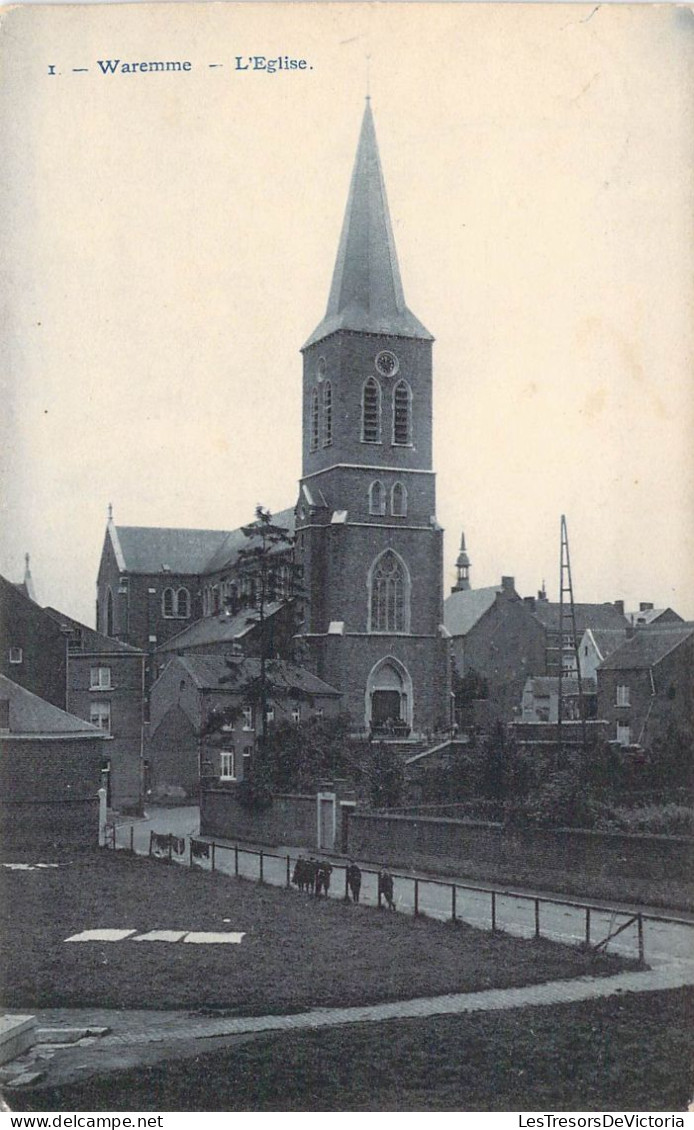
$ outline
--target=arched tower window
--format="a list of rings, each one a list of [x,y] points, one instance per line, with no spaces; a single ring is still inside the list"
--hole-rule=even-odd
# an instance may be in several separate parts
[[[318,448],[319,438],[319,401],[317,388],[312,390],[310,402],[310,450],[314,451]]]
[[[188,590],[184,587],[182,587],[178,590],[177,597],[177,606],[176,613],[179,618],[188,618],[190,614],[190,598]]]
[[[391,550],[386,550],[372,565],[369,581],[369,632],[393,633],[409,631],[409,578],[405,565],[401,558]]]
[[[106,635],[113,636],[114,632],[114,620],[113,597],[111,589],[107,588],[106,615]]]
[[[368,443],[379,443],[381,439],[381,387],[374,377],[369,377],[364,384],[362,398],[362,441]]]
[[[162,598],[162,609],[164,617],[170,618],[175,616],[174,597],[174,592],[172,588],[168,587],[163,591]]]
[[[403,517],[407,515],[407,494],[406,487],[399,481],[393,485],[391,492],[391,514],[394,516],[401,516]]]
[[[324,382],[323,387],[323,446],[328,446],[332,444],[333,440],[332,396],[332,385],[329,380]]]
[[[400,380],[396,385],[393,391],[393,445],[408,445],[412,443],[411,408],[412,395],[409,384],[404,380]]]
[[[385,490],[382,482],[376,480],[369,486],[369,513],[373,515],[385,516],[386,508]]]

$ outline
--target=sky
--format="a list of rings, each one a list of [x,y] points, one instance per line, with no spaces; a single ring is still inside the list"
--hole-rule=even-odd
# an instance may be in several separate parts
[[[438,519],[445,529],[445,588],[452,586],[460,533],[465,530],[474,588],[514,576],[518,593],[558,596],[560,516],[567,515],[575,600],[653,602],[694,620],[693,291],[694,13],[672,5],[232,4],[18,7],[5,13],[0,38],[0,237],[6,250],[0,270],[2,392],[0,573],[19,581],[29,551],[37,598],[91,624],[108,503],[118,524],[232,529],[250,520],[257,502],[275,511],[295,504],[300,467],[301,347],[325,311],[368,81],[407,304],[434,335],[434,448]],[[187,72],[101,74],[98,59],[189,61]],[[307,59],[306,70],[235,70],[235,59],[251,55]]]

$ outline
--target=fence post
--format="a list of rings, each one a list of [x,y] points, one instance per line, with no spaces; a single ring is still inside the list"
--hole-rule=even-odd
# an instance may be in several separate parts
[[[286,862],[286,886],[288,890],[291,885],[290,868],[291,870],[290,857],[287,853]]]
[[[151,858],[152,852],[153,841],[155,833],[152,831],[150,831],[149,853],[148,851],[148,853]]]
[[[535,901],[535,937],[538,938],[540,937],[540,900],[536,898]]]
[[[590,948],[591,919],[590,907],[586,907],[586,915],[585,938],[585,942],[586,948]]]
[[[640,964],[644,964],[644,960],[645,956],[644,951],[643,918],[641,912],[637,915],[638,938],[639,960]]]
[[[416,918],[419,914],[419,879],[415,878],[414,883],[414,915]]]
[[[215,864],[216,844],[213,842],[211,846],[211,871],[214,872],[215,870]]]
[[[451,884],[452,902],[452,920],[455,924],[457,918],[456,911],[456,889],[455,884]]]
[[[192,868],[193,864],[193,837],[191,836],[189,843],[189,867]]]
[[[349,900],[349,896],[348,873],[348,868],[349,867],[345,866],[345,888],[344,899],[347,903]]]
[[[264,880],[263,859],[263,851],[261,850],[259,854],[259,883],[263,884]]]
[[[134,855],[134,826],[135,825],[131,824],[130,829],[130,852]]]
[[[497,928],[496,923],[496,893],[493,889],[491,892],[491,926],[492,932],[495,932]]]
[[[172,863],[172,844],[173,838],[171,834],[169,834],[168,839],[168,861]]]
[[[234,848],[235,858],[235,876],[238,877],[239,873],[239,849],[237,844]]]

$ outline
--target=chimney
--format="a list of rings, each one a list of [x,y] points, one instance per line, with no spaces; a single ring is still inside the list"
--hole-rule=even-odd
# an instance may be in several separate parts
[[[523,598],[524,605],[532,612],[534,612],[536,603],[536,598],[532,596],[527,596]]]
[[[625,613],[624,608],[624,600],[617,600],[613,602],[613,606],[620,615],[624,616]]]
[[[502,576],[501,581],[501,587],[504,593],[511,595],[513,595],[515,588],[515,578],[512,576]]]
[[[640,602],[639,607],[639,611],[642,612],[652,611],[654,608],[653,602]]]

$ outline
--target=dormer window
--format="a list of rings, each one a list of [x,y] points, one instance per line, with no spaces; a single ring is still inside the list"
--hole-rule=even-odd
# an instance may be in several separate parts
[[[9,647],[9,663],[18,665],[23,663],[23,649],[20,647]]]

